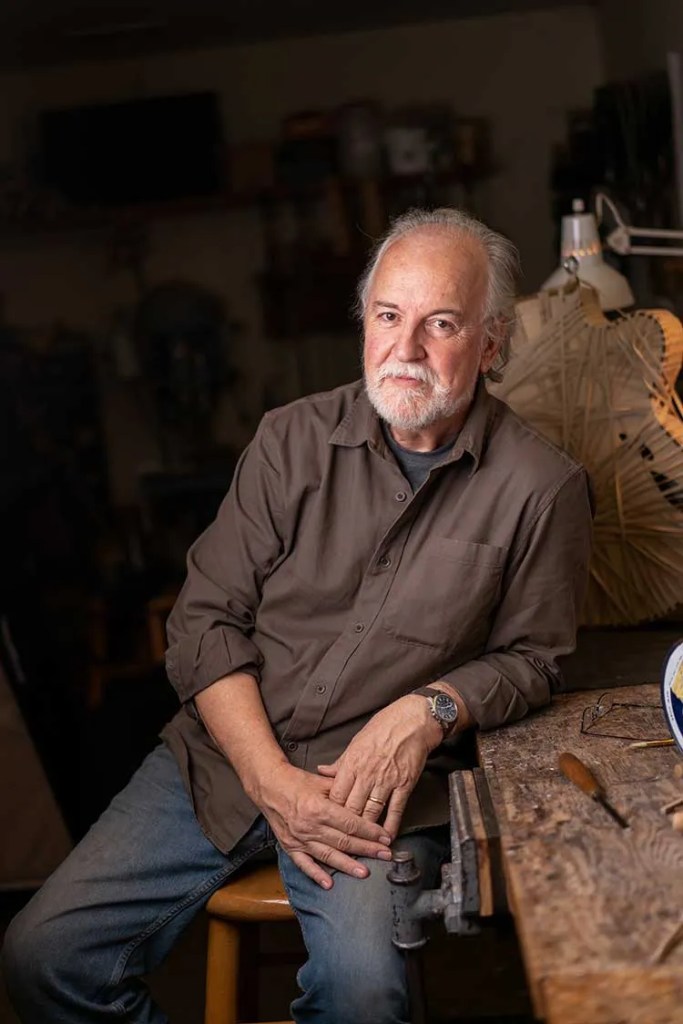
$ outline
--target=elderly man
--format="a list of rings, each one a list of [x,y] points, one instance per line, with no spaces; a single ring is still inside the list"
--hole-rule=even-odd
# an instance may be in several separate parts
[[[502,725],[547,702],[559,681],[558,657],[572,650],[589,554],[591,512],[585,471],[488,394],[482,377],[496,373],[513,321],[514,248],[482,224],[455,210],[413,211],[396,222],[372,260],[358,290],[364,331],[365,381],[313,396],[267,414],[241,460],[216,520],[189,552],[187,579],[169,622],[168,672],[183,705],[156,749],[71,856],[14,922],[6,952],[11,994],[24,1024],[88,1024],[108,1020],[159,1022],[167,1019],[152,1003],[140,977],[160,962],[188,921],[236,868],[263,851],[274,850],[309,953],[292,1013],[296,1021],[324,1024],[394,1024],[407,1020],[404,964],[390,943],[390,908],[385,863],[395,840],[412,849],[431,885],[447,852],[447,770],[462,731]]]

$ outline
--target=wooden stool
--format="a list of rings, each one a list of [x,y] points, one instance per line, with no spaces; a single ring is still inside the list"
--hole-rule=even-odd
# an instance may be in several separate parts
[[[212,895],[205,907],[209,917],[205,1013],[204,1024],[237,1024],[238,979],[240,936],[240,923],[253,923],[294,920],[295,916],[285,894],[277,865],[268,865],[254,870],[228,883]],[[291,1024],[291,1022],[270,1022],[270,1024]]]

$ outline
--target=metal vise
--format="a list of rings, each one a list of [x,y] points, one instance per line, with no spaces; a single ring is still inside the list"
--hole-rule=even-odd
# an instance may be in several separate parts
[[[418,950],[426,943],[424,924],[425,919],[443,916],[446,932],[461,935],[473,934],[479,931],[481,919],[507,910],[500,849],[500,834],[485,772],[478,767],[470,771],[456,771],[449,776],[451,843],[451,862],[442,866],[442,879],[440,889],[421,890],[421,875],[411,852],[398,849],[394,854],[391,868],[387,876],[391,887],[393,916],[392,943],[403,951]]]

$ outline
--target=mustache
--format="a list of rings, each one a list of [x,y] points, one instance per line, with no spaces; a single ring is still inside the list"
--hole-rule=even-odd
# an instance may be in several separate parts
[[[416,381],[433,385],[437,383],[436,375],[428,368],[420,365],[407,363],[384,363],[377,371],[375,376],[378,383],[386,379],[403,377],[412,379]]]

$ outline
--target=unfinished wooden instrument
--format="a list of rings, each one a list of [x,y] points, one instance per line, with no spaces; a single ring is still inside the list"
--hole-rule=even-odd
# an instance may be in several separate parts
[[[590,473],[597,503],[593,555],[583,621],[592,624],[630,624],[661,616],[683,600],[683,410],[674,386],[683,362],[683,325],[669,311],[644,310],[607,320],[600,310],[594,290],[573,279],[564,289],[537,295],[518,304],[520,326],[513,340],[513,354],[502,382],[490,388],[543,433],[582,462]]]

